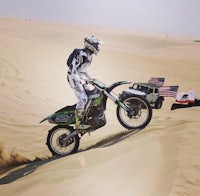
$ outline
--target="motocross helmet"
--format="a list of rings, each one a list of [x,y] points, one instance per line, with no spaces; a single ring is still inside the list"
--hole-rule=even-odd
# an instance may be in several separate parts
[[[97,38],[93,36],[87,36],[89,37],[85,37],[84,42],[84,47],[91,51],[92,52],[97,55],[100,50],[99,48],[99,44],[103,44],[103,42],[102,42]]]

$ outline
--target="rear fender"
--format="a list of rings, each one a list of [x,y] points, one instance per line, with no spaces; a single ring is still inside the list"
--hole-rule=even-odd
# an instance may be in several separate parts
[[[61,109],[47,117],[43,119],[40,123],[44,122],[44,121],[48,120],[49,123],[64,125],[74,124],[75,122],[75,105],[71,106],[68,106]]]
[[[41,123],[47,120],[50,122],[53,117],[55,117],[56,113],[53,114],[45,118],[41,121],[38,123]]]

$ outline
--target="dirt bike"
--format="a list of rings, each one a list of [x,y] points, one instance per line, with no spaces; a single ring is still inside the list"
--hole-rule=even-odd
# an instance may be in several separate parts
[[[137,95],[132,95],[124,97],[113,93],[113,89],[120,85],[131,83],[124,81],[116,82],[109,86],[108,86],[95,79],[93,79],[88,82],[95,88],[92,90],[87,92],[88,97],[88,101],[85,107],[85,110],[82,122],[90,126],[85,130],[75,130],[75,111],[76,105],[67,106],[57,111],[51,115],[43,119],[40,123],[44,122],[47,119],[49,123],[58,124],[50,130],[49,130],[47,138],[47,145],[53,156],[56,155],[61,156],[65,156],[77,152],[80,143],[80,139],[85,133],[93,131],[102,127],[106,124],[106,118],[104,113],[106,109],[107,98],[113,101],[117,106],[116,111],[117,118],[121,125],[127,129],[141,129],[145,127],[150,123],[152,116],[152,108],[149,103],[144,97]]]

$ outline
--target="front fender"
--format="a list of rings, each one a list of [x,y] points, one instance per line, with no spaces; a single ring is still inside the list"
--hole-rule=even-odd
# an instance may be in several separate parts
[[[132,82],[124,81],[118,81],[120,82],[116,82],[112,84],[106,88],[106,91],[109,93],[115,88],[118,86],[126,84],[130,84]]]
[[[123,93],[136,95],[145,96],[148,94],[146,93],[138,90],[132,89],[126,89],[128,90],[123,91]]]

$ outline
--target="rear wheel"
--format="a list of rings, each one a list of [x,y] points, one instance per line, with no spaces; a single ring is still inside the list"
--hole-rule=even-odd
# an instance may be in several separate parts
[[[125,111],[122,107],[118,106],[116,111],[117,115],[117,117],[121,125],[128,129],[141,129],[145,127],[150,123],[152,116],[152,108],[150,104],[147,100],[147,99],[141,96],[137,95],[129,95],[131,96],[127,96],[121,100],[124,104],[130,108],[129,111]]]
[[[47,143],[46,143],[53,156],[55,155],[64,156],[77,152],[79,145],[79,139],[78,135],[76,135],[68,139],[66,139],[67,135],[74,131],[74,130],[72,127],[66,126],[57,125],[50,130],[47,137]]]
[[[159,97],[156,101],[155,104],[155,109],[161,109],[163,103],[163,99]]]

